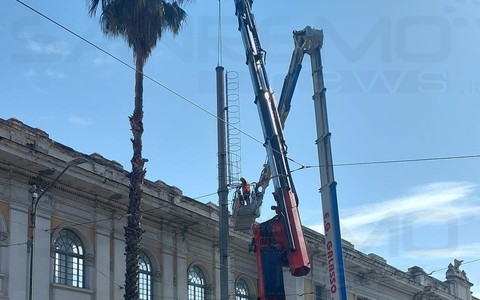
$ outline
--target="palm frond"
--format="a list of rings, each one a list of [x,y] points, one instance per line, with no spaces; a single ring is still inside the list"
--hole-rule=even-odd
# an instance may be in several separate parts
[[[102,31],[109,36],[121,36],[133,50],[135,56],[145,57],[145,61],[155,47],[158,40],[162,38],[164,32],[169,31],[175,35],[179,34],[186,21],[187,15],[180,5],[195,2],[195,0],[176,0],[172,1],[166,0],[87,0],[89,4],[89,14],[92,16],[96,14],[100,4],[102,10],[100,21]]]
[[[178,5],[177,1],[171,3],[164,3],[164,11],[165,11],[163,19],[163,25],[162,32],[166,29],[171,31],[175,36],[179,33],[186,20],[187,16],[186,12]]]
[[[178,5],[181,5],[179,6],[186,4],[188,4],[196,2],[196,0],[175,0],[177,1],[172,1],[178,3]]]

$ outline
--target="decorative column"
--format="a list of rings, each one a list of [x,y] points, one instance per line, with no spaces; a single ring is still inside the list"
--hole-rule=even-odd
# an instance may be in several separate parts
[[[8,287],[8,295],[10,299],[27,299],[28,284],[29,256],[26,250],[30,247],[24,242],[28,241],[27,226],[24,224],[28,224],[28,214],[25,207],[22,208],[11,205],[9,226],[10,230],[10,245],[17,245],[12,247],[13,251],[9,251],[10,259]],[[11,263],[15,261],[15,265]]]
[[[44,230],[46,229],[50,229],[51,225],[51,217],[50,213],[45,213],[41,210],[37,211],[36,219],[34,251],[33,287],[34,299],[50,299],[50,286],[51,280],[50,276],[45,276],[46,270],[50,270],[52,265],[51,250],[51,241],[50,230]]]
[[[121,224],[121,221],[115,221],[113,229],[112,237],[113,249],[113,256],[110,262],[111,275],[112,277],[111,279],[114,284],[113,295],[113,299],[124,299],[124,291],[123,287],[126,269],[125,262],[125,242],[123,234],[123,224]]]
[[[97,225],[95,236],[95,248],[96,250],[94,258],[90,253],[86,258],[86,265],[93,269],[95,274],[94,276],[95,282],[96,299],[111,299],[111,289],[107,288],[112,284],[109,278],[104,274],[110,274],[110,264],[111,260],[110,251],[110,233],[108,230],[102,229]]]
[[[177,267],[176,282],[177,295],[177,299],[188,299],[187,279],[188,275],[187,255],[188,249],[187,244],[185,238],[175,235],[175,241],[177,252],[177,261],[176,259]]]
[[[174,241],[172,234],[163,232],[162,237],[162,258],[163,272],[162,293],[163,299],[176,299],[175,294],[176,285],[176,280],[174,270]]]

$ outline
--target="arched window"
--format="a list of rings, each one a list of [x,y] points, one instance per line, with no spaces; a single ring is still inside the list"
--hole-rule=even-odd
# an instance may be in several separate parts
[[[235,290],[235,299],[238,300],[246,300],[250,299],[250,294],[247,283],[242,279],[238,279],[236,283]]]
[[[139,258],[139,300],[152,300],[152,265],[150,260],[144,251],[140,251]]]
[[[54,256],[53,263],[54,273],[53,282],[56,283],[82,288],[84,287],[85,276],[84,261],[85,260],[83,244],[77,234],[68,229],[61,229],[54,238],[53,243],[55,248],[54,251]]]
[[[190,268],[188,275],[188,299],[191,300],[204,300],[205,298],[205,291],[206,287],[205,278],[204,274],[198,266],[194,266]]]

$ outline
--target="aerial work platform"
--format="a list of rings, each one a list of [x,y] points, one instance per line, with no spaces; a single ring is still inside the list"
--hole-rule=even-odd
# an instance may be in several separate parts
[[[243,199],[241,194],[239,190],[237,189],[234,195],[232,210],[233,221],[234,229],[240,231],[248,231],[252,229],[256,218],[260,217],[260,207],[262,203],[263,195],[259,195],[256,191],[256,183],[251,183],[252,188],[253,186],[253,191],[250,195],[249,203],[246,203]]]

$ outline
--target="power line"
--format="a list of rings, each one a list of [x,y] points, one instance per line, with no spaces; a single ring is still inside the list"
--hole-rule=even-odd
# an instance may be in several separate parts
[[[349,163],[345,163],[333,164],[333,166],[341,167],[344,166],[370,165],[383,164],[405,163],[416,162],[434,161],[445,160],[461,159],[474,158],[480,158],[480,154],[476,154],[474,155],[469,155],[447,156],[441,157],[419,158],[409,159],[389,160],[377,161],[363,162]]]
[[[219,192],[213,192],[211,193],[206,194],[192,198],[196,200],[198,199],[203,198],[210,196],[215,195]]]
[[[335,167],[363,166],[368,165],[393,164],[404,163],[424,162],[433,161],[451,160],[460,159],[465,159],[480,158],[480,154],[475,154],[473,155],[463,155],[451,156],[423,158],[403,159],[391,160],[371,161],[357,162],[345,163],[341,163],[329,165],[302,165],[298,168],[290,171],[292,172],[289,173],[293,173],[302,170],[313,168],[319,168],[332,166]],[[195,200],[206,197],[211,196],[216,194],[216,191],[211,193],[206,194],[193,198]]]
[[[452,156],[434,157],[430,157],[407,159],[388,160],[370,161],[359,162],[343,163],[335,163],[331,165],[302,165],[301,167],[291,171],[292,173],[301,170],[311,168],[334,167],[357,166],[368,165],[391,164],[420,162],[435,161],[446,160],[463,159],[480,158],[480,154],[475,154],[471,155],[462,155]]]
[[[66,223],[62,223],[55,227],[54,228],[42,229],[43,231],[48,232],[57,230],[59,228],[68,227],[85,226],[83,225],[95,224],[106,221],[113,220],[120,220],[124,217],[128,217],[128,214],[122,214],[124,215],[110,217],[96,220],[82,222]]]
[[[442,268],[434,270],[427,274],[428,275],[432,275],[434,273],[441,271],[447,270],[449,268],[447,267],[443,268]],[[468,264],[480,261],[480,258],[476,259],[474,259],[466,262],[462,262],[462,265]]]

